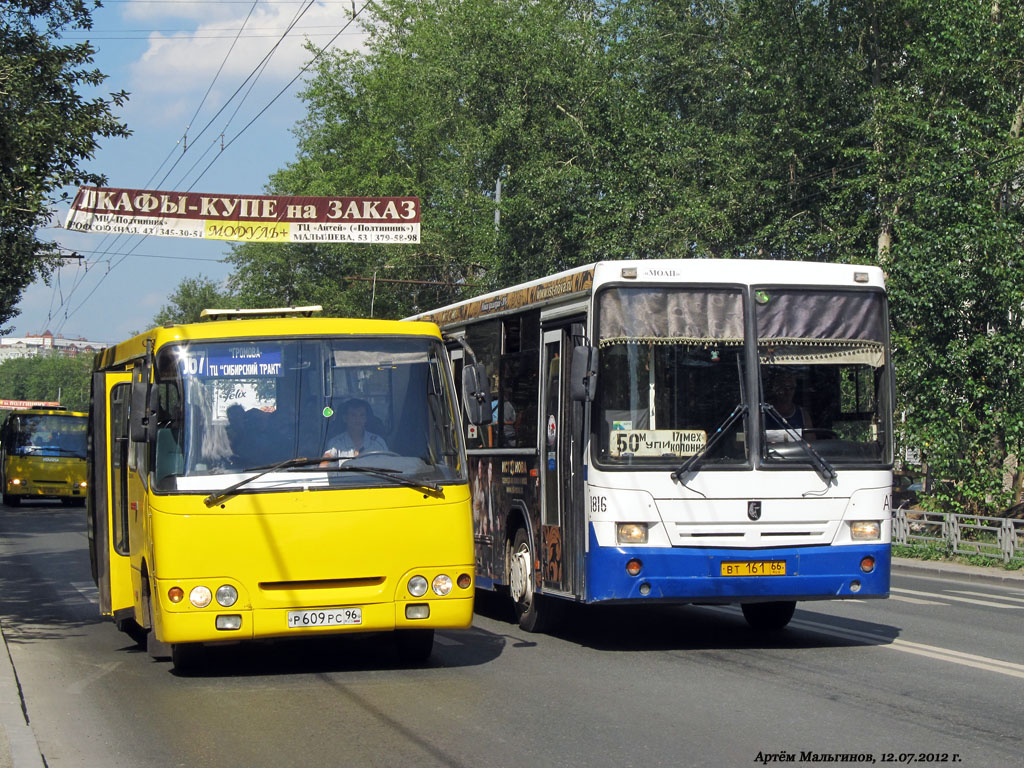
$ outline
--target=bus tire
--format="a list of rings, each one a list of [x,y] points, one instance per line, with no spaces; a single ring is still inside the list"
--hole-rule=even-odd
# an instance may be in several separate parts
[[[175,672],[179,674],[187,674],[195,672],[202,668],[204,660],[204,649],[202,643],[176,643],[170,646],[170,653],[172,665]]]
[[[395,644],[401,663],[408,665],[423,664],[428,660],[433,650],[434,636],[434,629],[400,629],[395,631]]]
[[[127,619],[121,619],[115,620],[115,625],[117,630],[129,636],[137,645],[140,649],[146,647],[148,644],[146,631],[132,618]]]
[[[547,625],[547,614],[542,596],[536,593],[534,579],[534,570],[535,554],[530,546],[529,537],[525,528],[520,527],[515,531],[509,561],[509,577],[510,593],[514,603],[516,618],[521,629],[529,633],[543,632]]]
[[[168,644],[158,640],[155,634],[155,630],[150,629],[146,636],[146,648],[147,652],[152,659],[160,661],[165,661],[173,658],[173,648]]]
[[[149,580],[147,575],[144,571],[142,584],[143,588],[143,619],[145,623],[146,635],[146,651],[155,660],[167,660],[173,657],[172,646],[157,639],[152,614],[152,595]]]
[[[795,611],[796,601],[777,601],[773,602],[745,603],[741,605],[743,614],[750,627],[755,630],[763,632],[774,632],[782,630],[791,620]]]

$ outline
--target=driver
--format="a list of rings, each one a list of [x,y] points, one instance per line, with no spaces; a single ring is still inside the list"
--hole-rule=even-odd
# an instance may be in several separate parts
[[[324,454],[324,458],[349,458],[372,452],[387,452],[389,449],[384,439],[375,433],[366,430],[366,426],[370,413],[369,405],[364,400],[354,399],[347,402],[344,409],[345,430],[327,444],[327,449]]]

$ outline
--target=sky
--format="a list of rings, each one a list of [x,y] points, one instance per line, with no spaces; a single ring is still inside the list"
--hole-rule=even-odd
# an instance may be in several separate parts
[[[299,76],[312,55],[303,47],[307,39],[317,45],[356,49],[362,44],[363,0],[102,0],[104,6],[94,11],[92,30],[64,30],[68,43],[88,39],[97,51],[93,65],[108,77],[101,88],[83,93],[88,99],[123,90],[131,94],[128,103],[114,112],[133,133],[130,138],[104,140],[94,158],[82,162],[82,168],[105,175],[109,187],[232,194],[265,194],[270,176],[296,158],[294,128],[305,112],[298,96],[306,76]],[[13,337],[43,332],[113,344],[152,326],[152,319],[183,279],[202,276],[221,283],[228,276],[230,267],[220,261],[230,251],[224,242],[124,235],[117,238],[91,233],[72,233],[61,227],[70,205],[56,207],[53,226],[38,233],[84,258],[67,260],[47,286],[39,280],[22,295],[18,314],[5,328]],[[358,189],[338,193],[359,195]]]

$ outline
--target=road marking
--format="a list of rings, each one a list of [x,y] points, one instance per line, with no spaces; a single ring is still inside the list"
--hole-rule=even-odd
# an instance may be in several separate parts
[[[1024,603],[1024,598],[1013,597],[1008,595],[1005,595],[959,590],[952,591],[957,594],[981,597],[985,597],[1021,603]]]
[[[810,631],[842,638],[870,642],[877,647],[928,657],[938,660],[993,672],[1004,675],[1024,679],[1024,665],[925,644],[852,630],[844,629],[809,621],[795,619],[790,624]]]
[[[892,600],[914,604],[921,605],[948,605],[948,603],[932,600],[896,595],[891,594],[890,599]]]
[[[1024,679],[1024,664],[1020,664],[896,638],[844,628],[803,619],[793,619],[788,626],[860,643],[867,643],[874,647],[912,654],[992,672],[1002,675]],[[728,606],[705,606],[705,609],[737,616],[739,612],[739,608]]]
[[[1021,609],[1021,606],[1010,605],[975,599],[946,594],[938,594],[931,592],[927,592],[897,588],[891,588],[891,593],[897,593],[905,595],[912,595],[923,596],[927,598],[937,598],[967,603],[974,605],[999,608],[1004,609]]]
[[[92,603],[98,603],[98,589],[92,582],[73,582],[69,584],[73,588],[89,602]]]

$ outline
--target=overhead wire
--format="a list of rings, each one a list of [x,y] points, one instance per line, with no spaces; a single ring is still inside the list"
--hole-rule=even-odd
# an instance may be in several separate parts
[[[197,135],[196,140],[209,128],[218,117],[245,87],[247,83],[264,70],[269,59],[282,43],[287,36],[295,27],[298,22],[308,11],[317,0],[301,0],[300,5],[289,24],[278,40],[270,50],[263,58],[253,69],[241,84]],[[106,260],[108,265],[106,270],[86,296],[78,305],[69,311],[65,311],[64,318],[58,330],[58,332],[62,329],[64,324],[88,302],[105,280],[107,276],[125,261],[129,256],[133,255],[135,251],[145,239],[144,236],[126,252],[122,252],[119,259],[115,261],[111,259]],[[109,244],[104,245],[109,235],[105,237],[101,244],[105,249],[99,255],[108,255],[123,235],[119,234]],[[181,155],[167,171],[157,186],[162,185],[177,165],[188,150],[187,144],[183,149]],[[61,306],[65,306],[82,282],[76,280],[76,284],[66,297],[62,297]],[[365,4],[345,25],[342,31],[366,8]],[[175,147],[173,147],[170,154],[173,154],[176,148],[182,144],[183,138],[176,143]],[[203,104],[213,84],[212,83],[203,99]],[[245,96],[251,93],[252,87],[251,84]],[[266,111],[266,107],[258,113],[261,115]],[[338,35],[336,35],[330,40],[332,42],[337,39]],[[152,177],[147,184],[147,188],[152,182]],[[98,259],[96,263],[102,263],[103,259]],[[234,114],[236,114],[241,105],[240,103]],[[161,164],[161,168],[166,164],[166,160]],[[200,110],[197,108],[196,116]],[[276,100],[280,94],[273,99]],[[252,11],[250,7],[250,16]],[[202,156],[206,155],[205,151]],[[158,168],[157,173],[161,170]],[[244,24],[240,29],[244,28]],[[242,100],[244,103],[245,97]],[[251,125],[253,121],[248,124]]]
[[[242,90],[246,88],[246,84],[251,82],[246,93],[236,107],[232,117],[237,114],[242,104],[251,92],[259,76],[266,68],[270,59],[284,41],[287,36],[296,26],[298,22],[318,0],[299,0],[296,4],[300,5],[290,22],[277,41],[254,68],[250,72],[230,97],[226,100],[222,106],[207,123],[197,135],[194,141],[198,140],[214,122]],[[126,252],[122,252],[120,258],[115,261],[107,259],[107,269],[84,299],[73,309],[66,313],[58,332],[63,328],[63,323],[65,323],[86,304],[110,273],[124,262],[129,256],[134,255],[135,251],[145,239],[144,236]],[[354,13],[351,19],[349,19],[340,31],[332,37],[325,47],[329,47],[359,15],[365,8],[368,3],[365,3],[357,12],[353,7]],[[186,143],[179,158],[174,162],[161,179],[157,186],[162,186],[177,165],[187,152],[189,148]],[[283,92],[283,91],[275,96],[268,105],[261,109],[256,118],[250,121],[232,140],[236,139],[245,130],[254,123],[256,119],[264,114],[271,104],[275,102]],[[187,140],[183,137],[172,148],[168,156],[147,183],[147,188],[151,185],[156,175],[182,142]],[[203,98],[195,114],[190,122],[194,121],[213,86],[223,67],[223,61],[221,67],[218,72]],[[116,246],[118,242],[123,235],[119,234],[105,248],[100,254],[101,256],[111,253],[111,249]],[[81,283],[77,280],[75,285],[69,293],[67,297],[62,299],[61,306],[64,306]],[[213,163],[211,162],[199,177],[197,177],[196,182],[202,177]],[[293,84],[298,77],[298,75],[289,82],[285,90]],[[199,161],[208,154],[209,150],[208,148],[200,157]],[[246,18],[246,22],[250,18],[252,11],[252,6]],[[308,65],[300,71],[299,76],[304,72],[308,69]],[[101,243],[102,247],[109,236],[108,234]],[[226,145],[221,148],[221,153],[226,149]],[[240,33],[245,25],[243,24],[239,29]],[[96,263],[102,263],[103,259],[99,259]],[[196,164],[195,162],[192,167],[194,168]],[[251,5],[255,6],[255,2]],[[216,156],[219,157],[220,153]]]
[[[310,67],[320,59],[333,43],[355,20],[371,1],[367,0],[352,17],[327,43],[324,47],[320,48],[317,52],[283,88],[240,130],[223,146],[222,153],[217,155],[196,179],[193,185],[199,181],[228,147],[232,144],[272,106]]]

